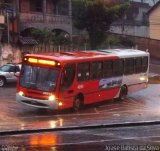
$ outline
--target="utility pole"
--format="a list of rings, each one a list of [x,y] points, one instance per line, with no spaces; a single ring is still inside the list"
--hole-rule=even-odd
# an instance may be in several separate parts
[[[7,17],[6,15],[7,19],[7,39],[8,45],[10,42],[10,29],[9,25],[10,27],[9,19],[9,15],[7,11],[6,13]]]

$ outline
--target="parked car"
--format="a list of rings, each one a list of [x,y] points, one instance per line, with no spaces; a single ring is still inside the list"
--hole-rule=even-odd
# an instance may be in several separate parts
[[[17,64],[10,63],[6,64],[0,67],[0,87],[2,87],[6,85],[7,83],[16,82],[17,80],[16,74],[17,75],[18,75],[20,71],[21,67],[21,64]]]

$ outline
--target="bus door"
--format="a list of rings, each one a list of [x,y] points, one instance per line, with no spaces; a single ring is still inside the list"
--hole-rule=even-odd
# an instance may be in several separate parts
[[[63,107],[64,108],[68,107],[72,107],[73,106],[73,102],[75,94],[74,86],[73,82],[74,84],[75,74],[75,64],[67,64],[63,69],[61,76],[61,80],[59,92],[59,99],[63,104],[62,108]]]

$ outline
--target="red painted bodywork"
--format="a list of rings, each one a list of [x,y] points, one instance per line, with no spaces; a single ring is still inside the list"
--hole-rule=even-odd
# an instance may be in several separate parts
[[[77,63],[82,62],[88,62],[106,60],[115,59],[119,58],[115,55],[105,54],[92,51],[91,52],[87,52],[83,51],[84,52],[77,52],[79,51],[72,53],[60,53],[30,54],[26,55],[25,57],[39,58],[49,60],[53,60],[59,62],[61,66],[60,68],[60,72],[58,80],[56,89],[54,93],[54,94],[60,103],[61,102],[64,104],[61,106],[59,106],[59,109],[63,109],[73,107],[73,102],[75,98],[76,95],[80,93],[83,94],[84,98],[84,104],[88,104],[97,102],[105,100],[114,98],[117,94],[119,91],[119,87],[117,87],[107,90],[103,89],[103,90],[99,88],[99,81],[101,80],[90,80],[83,82],[78,82],[76,76],[75,77],[73,84],[71,85],[69,89],[64,92],[60,92],[59,89],[60,89],[61,73],[63,69],[64,66],[69,63],[75,63],[77,67]],[[25,96],[38,99],[44,99],[44,102],[48,95],[44,95],[42,91],[34,90],[23,88],[19,86],[19,80],[17,83],[17,92],[22,91],[25,93]],[[79,85],[83,86],[83,88],[79,89]],[[77,75],[77,68],[76,69],[76,74],[74,74]],[[72,93],[68,92],[72,91]]]

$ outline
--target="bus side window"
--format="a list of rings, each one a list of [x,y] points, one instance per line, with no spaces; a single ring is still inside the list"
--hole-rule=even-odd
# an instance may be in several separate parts
[[[134,72],[134,58],[127,58],[125,59],[124,68],[125,66],[124,71],[125,75],[133,74]]]
[[[61,85],[61,90],[65,90],[69,88],[72,84],[74,80],[75,76],[75,64],[69,64],[65,66],[62,72]]]
[[[91,79],[99,79],[103,77],[103,73],[102,70],[103,72],[102,68],[103,70],[102,66],[102,62],[92,62],[91,65]]]
[[[118,60],[114,60],[113,63],[113,74],[114,76],[118,76],[123,75],[124,70],[123,72],[124,69],[123,60],[121,59],[116,59]]]
[[[79,63],[78,66],[78,71],[77,75],[78,81],[84,81],[89,80],[90,73],[89,70],[89,63]]]
[[[107,60],[103,62],[103,72],[104,78],[111,77],[113,74],[113,61],[111,60]]]
[[[141,73],[142,71],[142,58],[141,57],[137,57],[136,59],[135,57],[135,73]]]

